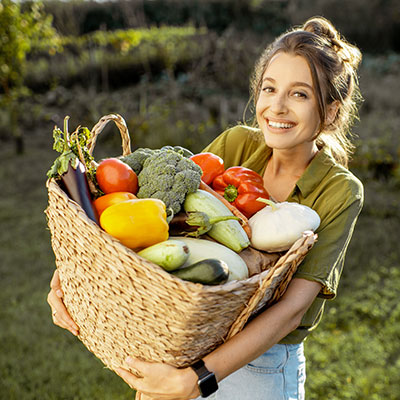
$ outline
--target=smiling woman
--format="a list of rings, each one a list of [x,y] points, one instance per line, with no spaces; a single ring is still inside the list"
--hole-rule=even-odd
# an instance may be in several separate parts
[[[285,94],[301,100],[311,100],[310,106],[315,106],[319,117],[319,126],[315,137],[318,147],[328,146],[336,160],[347,167],[348,155],[354,148],[349,136],[351,126],[356,117],[361,99],[357,76],[357,69],[361,60],[361,54],[358,48],[348,43],[337,31],[330,22],[323,18],[311,18],[300,28],[291,30],[278,38],[264,51],[257,64],[254,73],[251,87],[253,100],[256,104],[257,120],[260,127],[259,110],[265,104],[264,97],[264,92],[274,96],[279,93],[279,100],[282,100],[283,90],[291,90]],[[292,62],[286,60],[275,63],[282,57],[293,57]],[[272,121],[270,125],[280,121],[271,115],[267,115]]]

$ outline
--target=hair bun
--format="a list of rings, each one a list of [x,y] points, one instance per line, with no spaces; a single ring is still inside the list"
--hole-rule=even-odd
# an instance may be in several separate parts
[[[335,27],[326,19],[322,17],[313,17],[305,22],[303,26],[303,30],[313,33],[326,39],[330,41],[335,41],[339,42],[340,38],[339,34]]]
[[[347,42],[339,33],[330,21],[322,17],[313,17],[306,21],[303,26],[303,30],[309,32],[313,33],[326,40],[330,46],[338,55],[343,62],[349,63],[352,68],[356,70],[361,61],[362,56],[358,48]]]

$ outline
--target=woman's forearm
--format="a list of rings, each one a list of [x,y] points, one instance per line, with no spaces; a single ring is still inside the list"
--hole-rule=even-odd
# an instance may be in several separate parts
[[[219,381],[258,357],[296,328],[300,322],[303,315],[315,298],[321,288],[321,284],[301,279],[294,279],[282,299],[258,316],[252,321],[239,333],[204,358],[205,363],[208,369],[214,372]]]

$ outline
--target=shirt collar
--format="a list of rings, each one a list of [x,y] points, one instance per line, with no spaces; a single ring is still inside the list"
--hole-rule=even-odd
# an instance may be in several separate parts
[[[320,183],[324,178],[335,163],[335,161],[328,150],[325,147],[320,150],[312,160],[302,175],[297,182],[296,185],[300,191],[303,197],[307,197]]]

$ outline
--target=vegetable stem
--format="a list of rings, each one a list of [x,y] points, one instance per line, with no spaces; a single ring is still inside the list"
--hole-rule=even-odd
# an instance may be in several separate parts
[[[234,185],[230,184],[225,188],[224,193],[224,198],[230,202],[234,202],[238,195],[238,191],[236,187]]]
[[[277,207],[276,203],[271,200],[259,197],[259,198],[256,199],[257,201],[262,202],[270,206],[271,206],[272,210],[273,211],[277,211],[278,209],[278,205]]]
[[[65,150],[68,150],[70,147],[70,139],[68,129],[68,121],[70,117],[68,116],[67,115],[64,119],[64,130],[65,146]]]
[[[239,217],[233,216],[234,215],[230,215],[226,216],[223,216],[211,218],[209,218],[209,222],[212,226],[213,225],[218,222],[222,221],[231,220],[240,220]]]

